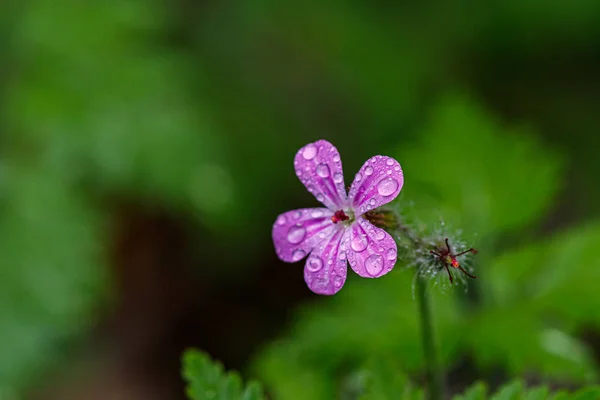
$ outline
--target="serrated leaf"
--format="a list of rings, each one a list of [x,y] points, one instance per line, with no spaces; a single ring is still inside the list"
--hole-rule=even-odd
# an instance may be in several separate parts
[[[191,349],[185,352],[183,356],[183,367],[182,374],[188,385],[186,391],[187,395],[192,400],[263,400],[265,398],[261,385],[256,382],[251,382],[244,388],[240,376],[235,372],[226,372],[221,364],[212,360],[207,354],[200,351]]]

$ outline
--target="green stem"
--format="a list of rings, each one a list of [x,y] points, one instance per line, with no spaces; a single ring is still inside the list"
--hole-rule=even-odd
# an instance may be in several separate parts
[[[434,332],[430,304],[427,292],[427,282],[424,278],[419,276],[417,279],[417,299],[419,310],[421,331],[426,367],[427,380],[428,386],[429,400],[443,400],[444,386],[443,378],[438,357],[437,349],[434,338]]]

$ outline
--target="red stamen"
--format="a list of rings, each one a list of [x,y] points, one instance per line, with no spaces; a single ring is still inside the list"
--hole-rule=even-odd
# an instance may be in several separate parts
[[[337,223],[341,221],[345,221],[349,220],[349,217],[345,214],[343,210],[339,210],[335,212],[335,213],[331,218],[331,219],[333,223]]]
[[[459,264],[458,260],[454,257],[451,258],[451,263],[452,267],[457,268],[461,265]]]

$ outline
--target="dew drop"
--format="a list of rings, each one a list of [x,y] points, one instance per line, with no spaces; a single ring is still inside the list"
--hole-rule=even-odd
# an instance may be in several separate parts
[[[386,253],[386,258],[391,261],[395,260],[397,257],[397,251],[394,249],[389,249]]]
[[[316,156],[317,152],[317,148],[313,144],[309,144],[303,149],[302,154],[303,158],[307,160],[311,160],[312,159]]]
[[[317,272],[322,269],[323,265],[323,262],[320,257],[317,256],[313,256],[308,260],[307,265],[307,269],[312,272]]]
[[[368,242],[365,234],[358,234],[353,237],[351,241],[350,246],[355,252],[360,252],[364,251],[367,247],[368,246]]]
[[[319,194],[321,193],[317,194],[316,198],[319,202],[323,202],[324,201],[324,197],[323,194]]]
[[[301,249],[296,249],[292,254],[292,261],[295,262],[305,257],[306,253]]]
[[[333,179],[335,183],[339,183],[343,182],[343,174],[339,172],[337,172],[333,175]]]
[[[299,224],[293,226],[288,230],[287,239],[291,244],[297,244],[301,242],[304,238],[306,234],[306,231],[304,227]]]
[[[297,220],[302,216],[302,212],[298,211],[296,212],[295,212],[293,216],[295,220]]]
[[[400,169],[401,169],[399,165],[396,165],[394,168],[395,171],[400,171]]]
[[[394,164],[394,160],[390,158],[388,158],[386,162],[386,163],[388,166],[392,166]]]
[[[361,173],[357,173],[355,177],[355,179],[357,182],[361,180],[362,180],[362,175]]]
[[[375,198],[371,198],[373,199],[370,199],[369,203],[371,206],[375,206],[377,202]]]
[[[378,186],[377,187],[378,193],[383,196],[389,196],[393,194],[398,188],[399,184],[398,181],[393,178],[386,178],[379,182]]]
[[[314,218],[319,218],[323,216],[323,211],[319,210],[313,210],[311,213],[311,217]]]
[[[333,158],[333,161],[337,163],[338,162],[340,162],[340,158],[339,154],[335,154]]]
[[[382,256],[378,254],[371,254],[365,261],[365,267],[368,274],[372,276],[376,276],[382,272],[384,263]]]
[[[325,178],[329,177],[330,173],[329,167],[326,164],[322,163],[317,166],[316,171],[317,175],[321,177],[321,178]]]
[[[365,175],[368,176],[372,175],[373,171],[374,171],[372,167],[371,166],[367,166],[365,170]]]
[[[302,175],[302,170],[300,169],[296,169],[296,175],[299,177],[303,176]]]
[[[383,240],[385,238],[385,234],[383,230],[378,230],[375,234],[375,238],[379,241]]]
[[[337,275],[336,275],[333,280],[334,285],[336,288],[340,288],[343,284],[343,278],[341,276]]]
[[[388,170],[387,173],[389,175],[393,174],[392,173],[392,170]]]
[[[278,224],[276,225],[284,225],[286,223],[286,219],[284,215],[280,215],[277,219],[276,223]]]

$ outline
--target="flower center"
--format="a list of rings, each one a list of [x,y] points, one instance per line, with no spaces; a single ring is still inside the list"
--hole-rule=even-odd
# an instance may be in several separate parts
[[[331,218],[332,222],[336,224],[339,222],[346,221],[350,220],[349,216],[347,216],[343,210],[337,210]]]

